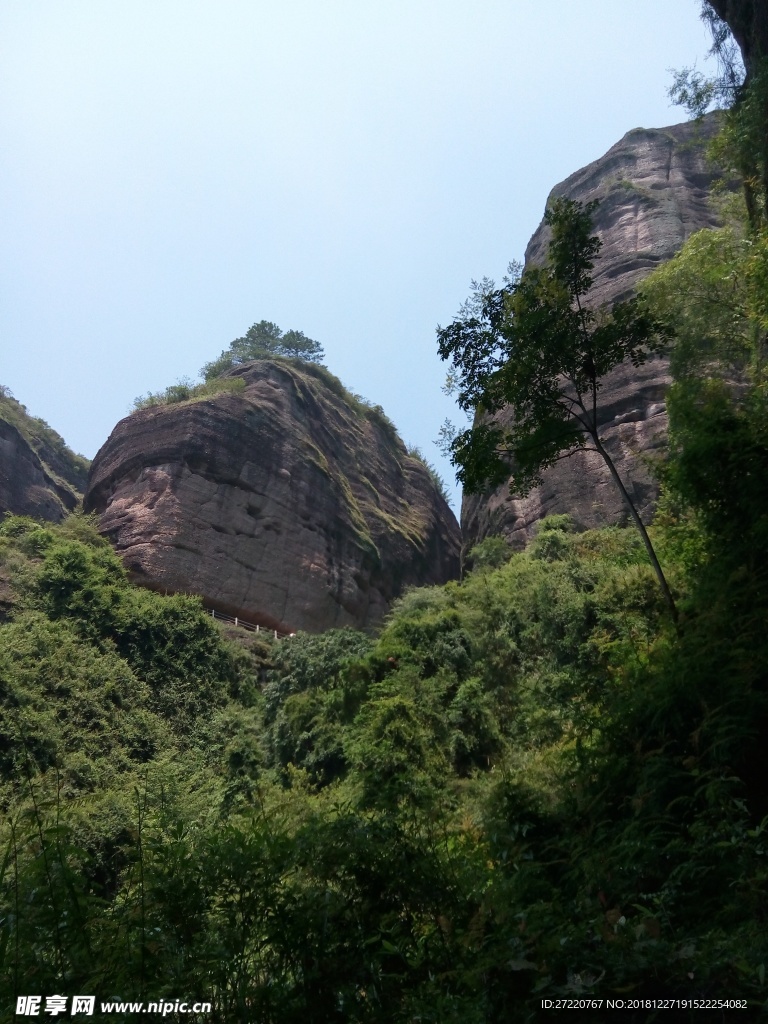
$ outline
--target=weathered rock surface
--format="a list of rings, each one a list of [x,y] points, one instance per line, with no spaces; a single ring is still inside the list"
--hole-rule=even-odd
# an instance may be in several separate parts
[[[694,231],[719,224],[716,214],[707,201],[712,184],[721,174],[706,161],[705,144],[717,129],[714,114],[697,123],[690,122],[658,130],[634,129],[597,161],[580,170],[555,187],[550,194],[584,201],[599,200],[594,222],[603,247],[596,263],[590,301],[593,305],[609,304],[628,298],[642,278],[661,263],[671,258]],[[627,512],[603,462],[597,454],[582,452],[556,465],[545,473],[543,484],[523,499],[511,496],[507,483],[489,494],[465,496],[462,508],[462,526],[465,552],[487,536],[502,535],[517,549],[527,544],[539,519],[554,513],[570,513],[580,530],[625,521]],[[653,516],[658,487],[646,463],[663,447],[667,426],[665,392],[670,382],[667,358],[658,358],[637,369],[625,363],[605,378],[600,395],[602,438],[645,522]],[[526,264],[543,262],[550,233],[542,222],[526,248]]]
[[[59,522],[80,503],[87,479],[88,465],[86,460],[72,452],[52,429],[42,422],[28,415],[24,407],[3,390],[0,396],[0,514],[6,512]]]
[[[259,361],[244,365],[227,375],[244,379],[246,390],[184,404],[145,409],[121,420],[94,460],[84,507],[101,515],[101,530],[111,538],[135,580],[156,589],[197,594],[217,610],[284,631],[367,626],[379,621],[406,586],[442,583],[459,575],[459,525],[422,463],[409,455],[386,417],[355,402],[327,371],[292,361]]]
[[[768,55],[768,11],[763,0],[710,0],[711,6],[719,17],[726,22],[740,48],[745,65],[750,72],[760,59]]]

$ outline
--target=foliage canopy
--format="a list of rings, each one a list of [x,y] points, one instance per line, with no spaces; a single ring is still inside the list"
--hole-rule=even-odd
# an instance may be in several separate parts
[[[320,366],[324,356],[322,346],[299,331],[291,330],[284,332],[275,324],[266,320],[252,325],[243,337],[235,339],[215,360],[205,364],[200,373],[202,380],[196,383],[187,377],[181,378],[174,384],[159,392],[150,392],[134,399],[133,411],[164,405],[175,404],[209,398],[224,392],[239,393],[246,387],[241,379],[222,376],[228,371],[252,360],[278,357],[299,359]]]
[[[545,1020],[544,997],[696,995],[703,988],[764,1001],[766,805],[760,802],[760,724],[767,711],[759,667],[765,664],[764,591],[750,570],[723,575],[716,546],[696,561],[676,556],[699,529],[693,521],[674,522],[658,537],[672,559],[692,627],[677,641],[662,628],[663,608],[638,535],[616,528],[577,535],[563,516],[544,521],[527,552],[484,549],[464,582],[407,592],[377,638],[345,630],[234,649],[193,600],[135,590],[106,543],[81,516],[56,528],[10,517],[0,529],[0,573],[14,577],[13,617],[0,625],[0,912],[7,941],[0,942],[0,976],[4,998],[32,991],[109,991],[131,1000],[188,997],[213,1001],[213,1022],[357,1021],[504,1024],[511,1019]]]
[[[684,107],[691,117],[700,117],[712,106],[723,110],[722,128],[712,147],[712,154],[720,165],[737,173],[741,179],[749,224],[754,231],[768,224],[768,60],[764,13],[751,3],[710,2],[702,0],[701,17],[710,30],[712,41],[710,52],[717,60],[718,72],[709,78],[692,67],[673,72],[673,83],[669,91],[671,101]]]
[[[637,367],[669,345],[672,331],[638,297],[603,310],[594,310],[588,303],[594,265],[602,243],[592,232],[592,215],[597,205],[559,197],[551,203],[544,218],[552,233],[545,267],[517,268],[502,289],[495,289],[490,281],[478,287],[450,326],[438,330],[439,354],[452,365],[450,377],[457,387],[460,407],[476,412],[474,425],[453,437],[447,446],[461,481],[470,492],[511,479],[510,488],[523,496],[540,481],[543,470],[581,450],[597,452],[605,463],[645,543],[671,613],[676,618],[675,604],[648,534],[600,436],[599,393],[605,375],[627,359]]]
[[[279,356],[299,359],[320,364],[325,356],[321,344],[309,338],[302,331],[292,330],[284,332],[275,324],[267,321],[261,321],[252,325],[243,337],[235,339],[230,345],[217,359],[205,364],[200,373],[207,382],[218,377],[227,370],[240,365],[251,360]]]
[[[598,398],[604,375],[628,358],[636,366],[665,349],[671,338],[666,326],[637,298],[616,306],[610,311],[595,311],[586,302],[592,283],[591,273],[602,243],[591,231],[591,216],[596,206],[559,197],[549,207],[545,219],[553,232],[545,267],[515,268],[501,290],[486,281],[477,287],[452,324],[438,330],[439,354],[450,362],[461,408],[479,413],[481,418],[450,441],[449,449],[460,479],[470,492],[506,481],[512,474],[515,493],[524,494],[541,481],[542,470],[580,450],[594,450],[606,457],[599,435]],[[508,409],[504,422],[487,416]]]
[[[545,519],[525,552],[512,553],[498,537],[479,545],[464,581],[406,592],[376,638],[344,630],[234,647],[193,599],[138,591],[90,520],[76,515],[55,527],[10,515],[0,527],[0,991],[7,1007],[26,992],[98,992],[130,1000],[211,1000],[211,1023],[497,1024],[550,1021],[543,999],[574,999],[573,1021],[595,1021],[589,998],[635,1000],[626,1021],[647,1024],[659,1016],[644,1000],[728,997],[745,1001],[744,1019],[768,1011],[768,817],[764,757],[768,731],[768,420],[765,357],[768,245],[763,229],[698,234],[646,283],[644,308],[676,329],[670,445],[653,537],[668,566],[686,628],[672,634],[638,534],[617,527],[577,534],[565,515]],[[571,322],[557,279],[555,252],[530,305],[545,326]],[[479,314],[474,329],[501,359],[501,344]],[[700,1021],[701,1011],[679,1005],[675,1020]],[[592,269],[582,264],[568,279],[578,290]],[[499,323],[516,314],[497,300]]]

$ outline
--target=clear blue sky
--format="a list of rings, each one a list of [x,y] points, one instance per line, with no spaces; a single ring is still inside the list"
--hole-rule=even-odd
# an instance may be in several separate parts
[[[432,444],[445,417],[456,413],[441,391],[446,369],[436,356],[435,325],[451,321],[475,277],[501,277],[510,259],[521,257],[553,184],[603,153],[629,129],[674,124],[685,117],[666,98],[670,68],[702,63],[709,41],[695,0],[236,0],[5,0],[0,8],[0,352],[0,381],[83,454],[91,458],[138,395],[191,375],[261,318],[302,331],[324,344],[327,364],[350,388],[384,407],[407,442],[419,445],[450,483],[452,472]]]

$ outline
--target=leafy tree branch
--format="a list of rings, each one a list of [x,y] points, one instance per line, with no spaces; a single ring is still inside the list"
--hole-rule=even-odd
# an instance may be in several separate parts
[[[478,285],[451,325],[437,330],[440,357],[451,362],[460,408],[476,413],[474,425],[447,438],[447,450],[467,491],[472,492],[510,480],[515,493],[524,495],[541,482],[543,470],[579,451],[596,451],[603,460],[643,540],[672,617],[677,616],[674,600],[643,522],[600,436],[599,394],[604,376],[627,359],[636,367],[668,347],[672,332],[639,298],[618,304],[610,311],[593,309],[586,300],[593,282],[592,271],[602,243],[592,232],[592,215],[596,206],[558,197],[549,207],[545,219],[552,232],[546,266],[523,269],[515,265],[501,290],[487,280]]]

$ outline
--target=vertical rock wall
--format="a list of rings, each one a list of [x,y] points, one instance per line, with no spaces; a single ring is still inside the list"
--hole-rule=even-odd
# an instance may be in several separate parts
[[[690,235],[701,228],[718,226],[718,218],[709,201],[712,184],[721,174],[707,159],[706,144],[716,131],[716,115],[709,115],[700,122],[690,122],[658,130],[634,129],[599,159],[575,173],[554,188],[552,194],[582,201],[599,200],[594,226],[603,244],[595,269],[591,303],[599,306],[628,298],[645,275],[674,255]],[[554,513],[570,513],[581,530],[625,521],[627,512],[600,456],[583,451],[547,470],[543,484],[522,500],[511,494],[507,483],[487,494],[465,496],[461,510],[464,552],[487,536],[502,535],[517,549],[527,544],[539,519]],[[645,521],[652,517],[659,488],[647,464],[663,447],[667,426],[665,392],[670,382],[668,360],[660,357],[639,368],[624,363],[605,379],[600,395],[600,422],[605,444]],[[542,221],[526,249],[526,263],[541,263],[545,258],[549,231]]]

